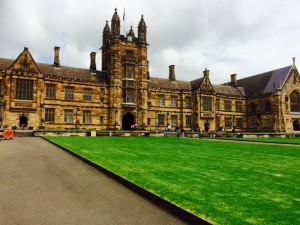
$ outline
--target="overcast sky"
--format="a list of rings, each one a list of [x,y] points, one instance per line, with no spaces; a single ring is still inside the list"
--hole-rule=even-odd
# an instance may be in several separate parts
[[[0,0],[0,57],[14,59],[27,47],[37,62],[53,63],[54,46],[60,46],[60,65],[89,68],[91,51],[97,52],[97,69],[101,70],[101,55],[102,33],[106,19],[110,22],[116,7],[121,20],[125,9],[125,22],[121,22],[121,34],[129,30],[132,25],[137,36],[137,27],[142,13],[146,22],[148,35],[148,59],[150,63],[150,76],[168,78],[168,66],[174,64],[177,80],[193,80],[203,76],[203,70],[206,68],[210,70],[211,83],[218,84],[230,81],[230,74],[236,73],[239,78],[257,74],[290,65],[292,64],[292,57],[296,57],[296,64],[299,65],[300,55],[300,0],[151,0],[17,0]]]

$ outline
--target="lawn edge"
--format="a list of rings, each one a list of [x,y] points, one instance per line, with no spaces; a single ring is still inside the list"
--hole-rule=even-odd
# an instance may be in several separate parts
[[[51,141],[44,137],[40,137],[77,158],[106,175],[107,176],[116,181],[122,185],[128,188],[132,191],[158,206],[171,214],[192,225],[197,225],[201,224],[208,225],[212,225],[209,222],[172,203],[143,188],[128,180],[120,176],[101,166],[89,160],[62,146]]]

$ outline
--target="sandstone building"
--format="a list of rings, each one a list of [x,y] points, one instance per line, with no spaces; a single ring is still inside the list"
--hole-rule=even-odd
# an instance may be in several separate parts
[[[37,63],[27,47],[15,60],[0,58],[0,125],[11,127],[23,127],[37,129],[86,129],[109,130],[129,130],[132,124],[138,124],[141,129],[153,130],[164,130],[167,124],[172,125],[172,130],[176,127],[186,130],[199,130],[213,131],[222,129],[239,132],[248,131],[270,131],[287,132],[300,130],[300,77],[293,58],[292,65],[250,77],[238,80],[236,74],[232,74],[229,83],[219,85],[211,84],[209,70],[205,69],[201,78],[191,81],[180,81],[176,79],[175,65],[169,66],[169,79],[157,78],[149,74],[149,64],[147,56],[148,43],[147,38],[147,27],[142,15],[136,35],[132,28],[125,36],[120,33],[120,19],[116,10],[111,21],[111,26],[107,22],[103,30],[102,49],[102,69],[98,70],[96,66],[96,52],[91,52],[90,57],[90,68],[77,68],[65,66],[60,63],[60,47],[54,47],[54,64]]]

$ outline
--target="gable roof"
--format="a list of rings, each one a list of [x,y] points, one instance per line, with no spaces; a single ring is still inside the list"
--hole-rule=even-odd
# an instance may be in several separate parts
[[[149,88],[153,88],[157,89],[160,88],[164,89],[181,90],[189,90],[191,89],[190,84],[190,82],[186,81],[177,81],[179,80],[174,81],[167,79],[151,77],[149,83],[148,81],[148,86]]]
[[[26,48],[25,46],[23,51],[17,58],[9,68],[11,70],[19,70],[21,69],[27,71],[27,72],[40,73],[40,70],[37,65],[34,59],[29,51],[27,47]]]
[[[200,77],[202,78],[199,78],[190,82],[191,86],[191,89],[193,92],[199,89],[201,83],[203,82],[204,78],[205,77]]]
[[[250,96],[264,94],[270,93],[274,91],[274,89],[281,88],[282,83],[283,84],[292,68],[292,66],[288,66],[282,68],[267,72],[249,77],[238,80],[237,81],[237,86],[242,87],[244,88],[246,96]]]

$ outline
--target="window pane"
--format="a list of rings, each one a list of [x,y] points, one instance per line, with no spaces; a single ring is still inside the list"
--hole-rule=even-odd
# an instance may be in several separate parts
[[[92,99],[92,90],[90,89],[84,89],[83,92],[83,97],[84,101],[91,101]]]
[[[271,111],[271,104],[268,100],[266,103],[265,101],[265,113],[270,113]]]
[[[46,98],[48,98],[55,99],[55,95],[56,85],[52,84],[46,84]]]
[[[164,106],[165,104],[165,100],[164,96],[158,96],[158,106]]]
[[[54,123],[54,115],[55,109],[45,109],[45,122],[49,122]]]
[[[299,112],[300,110],[300,97],[298,92],[295,91],[291,93],[290,98],[290,104],[291,112]]]
[[[32,80],[16,79],[16,99],[23,100],[33,100],[33,82]]]
[[[191,116],[187,115],[189,116],[186,116],[186,126],[190,127],[191,125]]]
[[[100,116],[100,125],[103,125],[104,117],[102,116]]]
[[[191,108],[191,98],[190,97],[186,97],[186,106],[187,108]]]
[[[232,122],[231,118],[225,118],[225,126],[226,128],[230,128],[231,130],[232,126]]]
[[[216,110],[220,110],[220,99],[217,99],[216,102]]]
[[[177,98],[175,97],[171,97],[171,107],[177,107]]]
[[[242,118],[236,118],[236,127],[238,128],[242,128]]]
[[[83,111],[83,123],[91,123],[91,111]]]
[[[210,97],[205,97],[207,96],[203,97],[203,111],[207,111],[211,112],[212,110],[212,98]]]
[[[242,112],[242,102],[237,101],[235,104],[236,104],[236,111],[238,112]]]
[[[165,124],[165,116],[163,115],[158,115],[158,126],[164,126]]]
[[[225,100],[225,111],[231,111],[231,101]]]
[[[177,115],[171,115],[171,125],[174,127],[178,126],[177,125]]]
[[[74,88],[72,87],[65,87],[65,100],[74,100]]]
[[[73,121],[73,111],[71,110],[64,110],[64,122],[67,123],[72,123]]]

